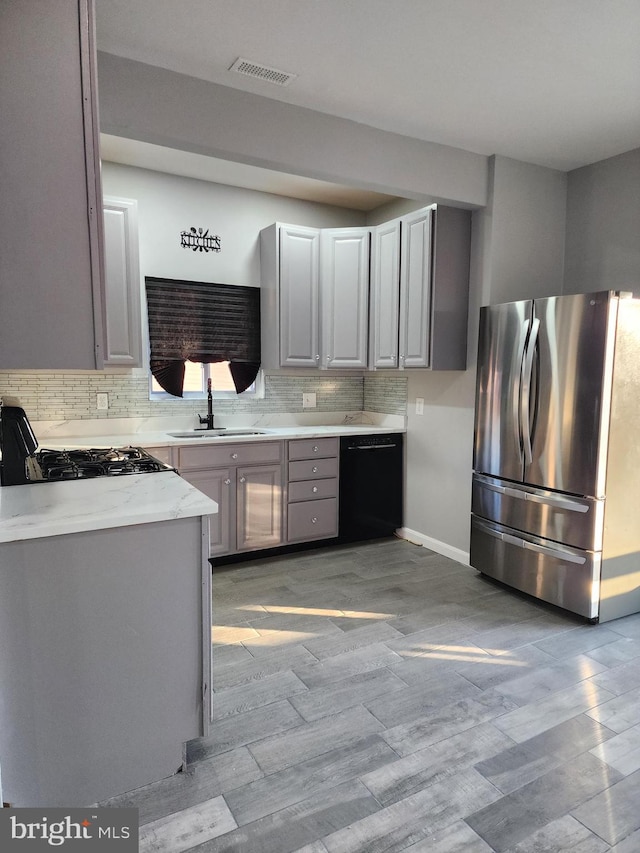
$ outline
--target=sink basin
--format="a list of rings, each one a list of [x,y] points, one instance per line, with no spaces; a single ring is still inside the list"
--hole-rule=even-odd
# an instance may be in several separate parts
[[[226,437],[259,435],[268,434],[263,430],[258,430],[249,428],[245,429],[223,429],[205,430],[197,430],[199,429],[172,432],[168,432],[167,435],[176,438],[196,439]]]

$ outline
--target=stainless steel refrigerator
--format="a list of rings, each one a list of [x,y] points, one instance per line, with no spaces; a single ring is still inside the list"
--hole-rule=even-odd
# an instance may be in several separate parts
[[[474,447],[470,563],[477,570],[517,589],[593,620],[606,621],[640,610],[640,299],[624,293],[604,292],[543,298],[481,308]]]

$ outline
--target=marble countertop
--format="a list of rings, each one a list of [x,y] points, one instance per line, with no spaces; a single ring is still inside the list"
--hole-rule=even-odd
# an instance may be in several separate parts
[[[177,432],[181,430],[159,431],[142,431],[126,433],[107,433],[103,435],[47,436],[40,439],[40,448],[62,449],[125,446],[137,446],[147,448],[174,446],[233,443],[252,441],[265,441],[300,438],[316,438],[347,435],[359,435],[397,433],[405,433],[404,427],[377,426],[365,424],[351,425],[338,424],[305,426],[296,425],[264,428],[254,427],[260,434],[242,435],[224,435],[210,437],[203,431],[193,438],[171,436],[170,432]],[[228,429],[233,434],[233,428]]]
[[[0,543],[38,538],[212,514],[218,511],[218,505],[172,471],[157,473],[131,475],[82,480],[40,483],[0,488]]]

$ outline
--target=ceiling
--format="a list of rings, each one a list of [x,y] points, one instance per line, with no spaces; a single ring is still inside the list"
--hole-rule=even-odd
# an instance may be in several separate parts
[[[497,154],[561,170],[570,170],[640,146],[640,0],[326,0],[96,0],[98,48],[110,53],[390,131],[483,154]],[[288,86],[280,86],[228,70],[238,57],[297,75]]]

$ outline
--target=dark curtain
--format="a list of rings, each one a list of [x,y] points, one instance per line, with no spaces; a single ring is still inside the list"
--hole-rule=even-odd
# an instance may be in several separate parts
[[[149,324],[151,372],[163,389],[174,396],[183,397],[185,361],[208,363],[229,361],[231,373],[237,393],[244,391],[255,381],[260,365],[260,288],[155,278],[146,277],[145,281]]]

